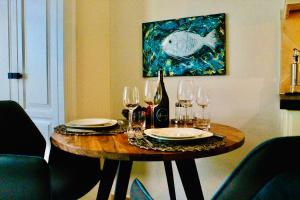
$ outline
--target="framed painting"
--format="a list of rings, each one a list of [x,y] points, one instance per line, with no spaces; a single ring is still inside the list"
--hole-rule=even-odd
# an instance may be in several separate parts
[[[157,72],[159,68],[162,68],[165,76],[195,76],[218,75],[226,75],[225,34],[225,13],[211,15],[191,17],[144,23],[142,25],[143,47],[143,77],[152,77],[157,76]]]

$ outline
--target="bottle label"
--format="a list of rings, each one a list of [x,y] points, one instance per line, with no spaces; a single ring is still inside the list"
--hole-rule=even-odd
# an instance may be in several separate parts
[[[156,116],[157,120],[160,122],[164,122],[169,120],[168,111],[166,109],[162,108],[161,107],[158,111],[157,109]]]

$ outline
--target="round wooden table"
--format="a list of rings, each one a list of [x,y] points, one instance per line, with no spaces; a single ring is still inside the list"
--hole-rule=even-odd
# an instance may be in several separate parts
[[[203,199],[203,196],[194,158],[199,158],[212,156],[226,153],[236,149],[243,145],[245,137],[243,133],[239,130],[229,126],[218,124],[212,124],[210,131],[219,135],[225,136],[225,145],[212,150],[196,152],[167,152],[151,150],[146,150],[129,144],[125,134],[87,136],[65,135],[54,133],[51,138],[51,142],[57,147],[67,152],[79,155],[98,158],[104,158],[105,160],[100,184],[97,199],[108,199],[112,184],[118,169],[118,175],[115,193],[115,199],[125,199],[133,161],[164,161],[170,195],[171,199],[175,199],[175,191],[171,162],[173,159],[176,163],[185,192],[188,199]]]

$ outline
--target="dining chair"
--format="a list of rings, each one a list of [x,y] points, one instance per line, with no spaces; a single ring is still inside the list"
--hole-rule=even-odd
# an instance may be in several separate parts
[[[48,165],[42,157],[18,155],[0,154],[0,200],[8,200],[13,199],[17,200],[21,199],[42,200],[47,200],[51,199],[49,169]]]
[[[51,146],[48,165],[50,170],[50,175],[51,193],[52,199],[78,199],[92,189],[96,185],[100,178],[101,173],[100,168],[100,163],[99,159],[80,156],[68,153],[61,150],[52,145]],[[0,120],[1,124],[0,135],[1,138],[0,143],[0,154],[11,154],[22,155],[37,156],[43,158],[44,156],[46,145],[46,141],[36,126],[20,105],[13,101],[0,101]]]
[[[153,200],[153,199],[148,192],[141,182],[136,178],[133,182],[131,186],[130,193],[130,200]]]
[[[269,141],[264,142],[258,146],[247,155],[226,180],[212,198],[214,200],[250,199],[263,200],[300,199],[300,136],[293,136],[291,137],[280,137],[268,140]]]
[[[300,136],[292,136],[288,137],[279,137],[268,140],[259,145],[250,152],[240,163],[229,176],[217,191],[212,198],[212,200],[282,200],[287,200],[285,199],[293,200],[300,199]],[[151,197],[140,181],[136,180],[132,183],[131,194],[134,197],[142,196],[142,199],[150,200]],[[146,199],[149,195],[150,199]]]

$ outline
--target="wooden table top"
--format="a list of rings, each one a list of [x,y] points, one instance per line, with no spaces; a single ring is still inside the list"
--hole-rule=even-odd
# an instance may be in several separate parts
[[[211,150],[207,151],[193,152],[167,152],[143,149],[129,144],[127,138],[126,134],[119,134],[111,136],[109,135],[82,136],[70,135],[65,135],[54,133],[51,137],[51,141],[54,145],[63,150],[74,154],[98,158],[102,157],[106,159],[119,160],[148,161],[158,161],[177,160],[190,159],[213,156],[229,152],[238,148],[243,145],[245,138],[243,133],[239,130],[235,128],[229,126],[218,124],[212,124],[210,131],[221,135],[225,136],[225,145],[221,147]]]

